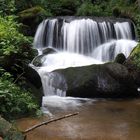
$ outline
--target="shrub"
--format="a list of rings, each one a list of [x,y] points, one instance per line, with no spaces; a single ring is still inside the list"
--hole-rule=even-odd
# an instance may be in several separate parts
[[[4,117],[8,119],[19,118],[17,117],[28,115],[36,111],[37,111],[38,107],[30,93],[27,91],[22,89],[16,85],[14,84],[12,76],[11,77],[10,73],[6,72],[1,68],[0,67],[0,72],[1,76],[0,81],[0,114]]]
[[[43,4],[44,3],[46,9],[50,9],[51,13],[55,16],[66,15],[74,15],[77,9],[80,4],[80,0],[75,0],[77,1],[73,0],[53,0],[45,1],[45,0],[41,3]]]
[[[138,39],[140,39],[140,14],[139,14],[135,16],[134,21],[136,26],[136,31],[137,31]],[[140,41],[140,40],[139,41]]]
[[[102,10],[100,6],[98,5],[93,5],[92,3],[88,2],[84,2],[80,7],[79,9],[78,7],[77,14],[79,16],[101,16],[102,14]]]
[[[22,34],[20,33],[18,29],[19,29],[20,25],[15,22],[15,17],[11,16],[10,16],[3,18],[4,17],[0,17],[0,63],[3,68],[12,70],[13,68],[15,71],[18,65],[19,67],[26,63],[29,63],[29,59],[30,60],[33,58],[34,54],[34,52],[31,47],[31,38],[26,37]]]
[[[0,0],[0,13],[3,15],[8,15],[12,14],[16,11],[15,4],[15,0]]]

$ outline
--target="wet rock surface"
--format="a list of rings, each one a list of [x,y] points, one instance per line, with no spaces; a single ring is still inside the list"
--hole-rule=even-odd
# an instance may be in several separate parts
[[[105,63],[107,64],[99,65],[94,65],[79,67],[74,67],[58,70],[54,70],[56,71],[52,72],[58,76],[59,73],[61,75],[65,78],[67,86],[66,94],[67,96],[82,97],[108,97],[106,98],[114,97],[112,98],[120,97],[124,97],[133,96],[137,95],[137,89],[134,83],[133,79],[129,74],[129,73],[128,69],[124,66],[120,64],[116,63]],[[58,88],[58,84],[60,85],[60,88],[63,92],[63,87],[61,81],[60,83],[56,83]],[[54,87],[56,86],[54,85],[53,85]]]
[[[13,124],[11,124],[3,118],[0,116],[0,140],[4,140],[2,139],[7,140],[24,140],[24,137],[21,132],[19,132],[16,128],[11,125]]]

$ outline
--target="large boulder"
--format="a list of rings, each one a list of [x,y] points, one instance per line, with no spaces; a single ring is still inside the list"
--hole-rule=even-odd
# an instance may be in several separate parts
[[[79,67],[73,67],[64,69],[56,70],[53,73],[53,81],[58,81],[57,83],[53,82],[53,86],[57,88],[59,87],[60,90],[65,91],[66,89],[66,95],[68,96],[81,97],[108,97],[106,98],[115,97],[113,98],[120,97],[124,97],[133,96],[137,95],[137,88],[134,83],[132,78],[129,74],[129,73],[128,69],[124,66],[118,63],[105,63],[107,64],[99,65],[94,65]],[[58,75],[64,78],[66,83],[64,85],[64,80],[58,80]]]
[[[13,124],[11,124],[0,116],[0,139],[9,140],[25,140],[25,136],[23,136],[21,132],[19,132],[16,128],[11,125]]]

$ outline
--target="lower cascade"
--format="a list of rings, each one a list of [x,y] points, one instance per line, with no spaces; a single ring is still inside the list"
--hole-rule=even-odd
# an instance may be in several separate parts
[[[34,48],[38,49],[40,61],[41,65],[35,67],[41,78],[44,92],[44,96],[49,96],[56,95],[64,97],[66,96],[67,85],[66,81],[64,77],[59,75],[52,72],[58,69],[63,69],[71,67],[78,67],[90,65],[95,64],[102,64],[106,62],[113,61],[119,53],[123,53],[127,57],[128,57],[133,48],[137,45],[133,23],[129,20],[124,19],[114,20],[94,19],[88,17],[88,18],[59,17],[57,18],[44,20],[38,27],[35,37],[34,42]],[[57,83],[61,83],[63,90],[57,86]],[[55,87],[53,86],[55,82]],[[52,50],[52,52],[48,50]],[[34,59],[32,63],[34,63]]]

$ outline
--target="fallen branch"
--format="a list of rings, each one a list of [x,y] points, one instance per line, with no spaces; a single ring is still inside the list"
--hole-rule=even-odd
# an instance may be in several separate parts
[[[24,72],[22,73],[17,77],[13,83],[14,84],[26,73]]]
[[[52,119],[48,121],[43,122],[39,124],[33,126],[29,128],[22,132],[23,133],[27,133],[43,125],[46,125],[52,122],[64,119],[65,118],[66,118],[77,115],[80,113],[78,112],[75,113],[66,115],[55,119]]]

